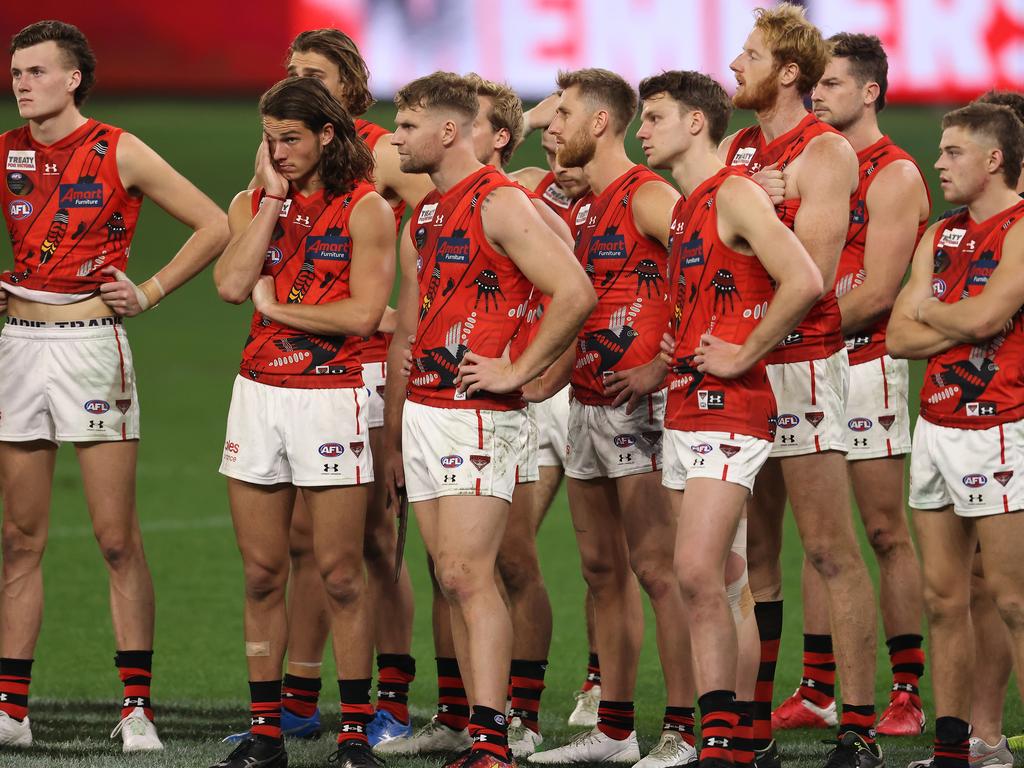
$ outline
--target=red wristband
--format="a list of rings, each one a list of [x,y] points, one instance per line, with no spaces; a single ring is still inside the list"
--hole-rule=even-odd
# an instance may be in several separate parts
[[[277,200],[283,202],[288,198],[270,194],[268,193],[264,193],[264,197],[267,198]]]

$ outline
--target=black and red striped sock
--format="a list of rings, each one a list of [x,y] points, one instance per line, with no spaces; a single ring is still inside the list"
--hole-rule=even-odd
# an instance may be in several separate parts
[[[735,706],[738,717],[737,725],[734,730],[732,749],[733,755],[733,762],[740,767],[752,765],[754,756],[752,748],[753,723],[752,712],[753,702],[745,701],[736,701]]]
[[[457,660],[453,658],[436,657],[438,688],[437,719],[443,724],[454,730],[460,731],[467,728],[469,720],[469,706],[466,692]]]
[[[759,602],[755,604],[755,616],[760,638],[761,655],[755,691],[753,711],[753,737],[751,748],[755,750],[762,750],[768,747],[772,737],[771,724],[771,715],[776,665],[782,630],[783,602],[779,601]]]
[[[154,718],[151,701],[152,660],[153,650],[144,650],[122,651],[118,650],[115,655],[115,664],[124,687],[121,708],[121,718],[127,717],[136,707],[142,707],[147,718],[152,722]]]
[[[377,710],[387,711],[403,724],[410,721],[408,707],[408,697],[410,685],[415,677],[415,659],[409,654],[378,654],[376,660],[378,672],[377,695]]]
[[[804,634],[803,659],[803,671],[799,692],[802,697],[819,707],[826,708],[834,703],[836,665],[831,634]]]
[[[620,741],[628,738],[635,726],[635,710],[633,701],[612,701],[601,699],[599,703],[597,728],[609,738]]]
[[[597,685],[601,685],[601,678],[599,658],[598,654],[594,652],[590,652],[589,657],[586,677],[582,687],[582,691],[588,691]]]
[[[937,717],[936,722],[933,768],[969,768],[969,741],[971,729],[969,724],[962,719],[951,717]]]
[[[695,746],[695,709],[691,707],[682,707],[666,706],[663,721],[663,731],[669,730],[678,732],[684,741],[691,746]]]
[[[875,737],[875,708],[873,704],[867,705],[851,705],[843,702],[838,731],[840,735],[846,732],[853,732],[859,735],[868,743],[874,743]]]
[[[489,753],[506,762],[510,761],[507,736],[507,720],[502,712],[475,704],[468,724],[469,734],[473,740],[472,751],[480,751]]]
[[[282,681],[279,679],[270,681],[249,681],[251,706],[250,710],[251,716],[250,733],[274,739],[282,739],[280,720],[282,685]]]
[[[286,673],[284,678],[281,704],[283,709],[298,717],[307,719],[313,717],[317,710],[321,684],[320,676],[311,678],[298,676]]]
[[[701,714],[701,746],[698,760],[715,759],[727,762],[733,762],[732,748],[735,729],[739,719],[736,711],[735,692],[715,689],[699,697],[698,704]]]
[[[0,658],[0,710],[6,713],[10,717],[20,722],[28,715],[28,699],[33,659]]]
[[[893,676],[893,684],[890,699],[901,692],[909,693],[912,701],[918,708],[922,708],[919,689],[920,679],[924,675],[925,655],[922,647],[923,639],[922,635],[907,634],[890,637],[886,642],[888,648]]]
[[[536,733],[540,732],[538,720],[541,696],[545,687],[544,678],[547,667],[547,660],[524,660],[512,659],[511,664],[511,716],[520,718],[525,726]]]
[[[374,709],[370,702],[370,693],[372,682],[370,678],[338,680],[340,699],[341,720],[337,740],[338,744],[352,740],[356,741],[367,742],[366,728],[374,715]]]

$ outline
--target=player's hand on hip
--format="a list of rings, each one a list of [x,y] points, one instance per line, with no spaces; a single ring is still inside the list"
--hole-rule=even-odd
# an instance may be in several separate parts
[[[274,282],[273,278],[268,275],[263,275],[258,279],[253,288],[251,294],[252,301],[256,310],[263,313],[268,306],[277,303]]]
[[[673,366],[674,362],[676,342],[675,337],[671,334],[666,332],[663,335],[659,345],[659,356],[663,363],[670,368]]]
[[[100,296],[104,303],[114,311],[119,317],[132,317],[140,314],[152,306],[151,301],[140,287],[135,284],[127,275],[115,267],[109,265],[101,273],[111,278],[110,282],[103,283],[100,287]]]
[[[626,413],[630,415],[644,397],[662,388],[666,372],[666,368],[659,356],[647,364],[619,371],[610,372],[604,377],[605,395],[610,396],[614,395],[613,407],[617,407],[626,402]]]
[[[413,361],[412,348],[415,343],[415,335],[411,335],[407,337],[408,345],[404,351],[402,358],[401,373],[404,378],[408,379],[411,375],[413,367]]]
[[[498,394],[509,393],[519,389],[520,385],[516,378],[514,365],[511,360],[508,345],[501,356],[497,358],[490,358],[467,352],[459,365],[459,372],[456,378],[456,387],[470,397],[479,391],[484,390]]]
[[[763,168],[754,174],[753,173],[752,179],[762,186],[768,194],[772,203],[777,206],[781,204],[785,198],[786,181],[782,170],[778,169],[778,162]]]
[[[265,138],[260,144],[256,154],[255,167],[255,179],[257,186],[262,187],[268,195],[272,195],[283,198],[287,196],[289,189],[289,182],[275,167],[270,152],[269,141]]]
[[[703,334],[700,340],[700,345],[694,351],[694,364],[698,371],[725,379],[737,378],[745,373],[749,367],[743,363],[740,356],[741,346],[720,339],[710,334]]]

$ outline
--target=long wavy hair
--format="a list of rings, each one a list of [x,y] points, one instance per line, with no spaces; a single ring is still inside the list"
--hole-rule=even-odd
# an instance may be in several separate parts
[[[298,120],[315,133],[319,133],[328,123],[333,126],[334,136],[328,144],[323,146],[317,170],[320,179],[329,197],[347,193],[358,183],[371,181],[374,164],[373,155],[356,131],[353,120],[346,110],[316,78],[290,77],[275,84],[260,98],[259,109],[261,116],[284,120]]]

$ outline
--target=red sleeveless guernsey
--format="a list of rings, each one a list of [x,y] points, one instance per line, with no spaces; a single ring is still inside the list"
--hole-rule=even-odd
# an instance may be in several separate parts
[[[366,338],[359,352],[360,363],[377,363],[386,361],[388,354],[388,349],[392,335],[378,332]],[[357,133],[372,153],[380,138],[392,132],[378,125],[357,117],[354,122]],[[396,231],[400,231],[401,223],[406,206],[404,201],[399,200],[397,204],[392,206],[395,215]]]
[[[624,370],[647,363],[658,355],[661,337],[667,331],[671,312],[666,281],[667,253],[662,244],[641,234],[635,224],[631,206],[634,194],[641,185],[648,182],[667,183],[658,175],[644,166],[636,165],[611,183],[599,196],[589,193],[576,202],[574,220],[577,230],[575,253],[593,284],[599,302],[585,323],[578,338],[576,366],[571,379],[574,398],[587,405],[611,405],[615,398],[604,395],[603,374],[608,371]]]
[[[436,407],[490,410],[512,410],[525,407],[521,393],[501,394],[483,392],[469,398],[457,393],[454,382],[460,362],[468,350],[487,357],[500,357],[518,329],[532,286],[512,260],[496,251],[487,240],[481,219],[480,204],[495,188],[520,187],[491,166],[481,167],[443,194],[434,189],[414,210],[412,233],[417,250],[417,266],[421,304],[415,342],[412,349],[413,365],[408,391],[408,400]]]
[[[533,339],[539,326],[539,322],[546,305],[546,298],[536,287],[532,287],[520,324],[511,343],[510,350],[510,358],[515,361],[522,353]],[[541,199],[537,193],[517,183],[518,185],[536,206],[537,201]]]
[[[676,342],[665,415],[665,427],[681,431],[726,432],[774,441],[777,408],[764,360],[759,360],[741,378],[721,379],[698,371],[693,363],[693,352],[706,332],[731,343],[742,344],[763,315],[774,292],[772,279],[756,257],[735,252],[720,240],[717,223],[717,192],[728,177],[745,175],[741,170],[726,167],[699,185],[687,199],[677,201],[673,214],[669,259],[669,281],[673,294],[673,325]]]
[[[375,188],[369,183],[362,183],[346,194],[327,200],[322,190],[306,198],[291,190],[269,244],[262,273],[274,277],[276,299],[283,303],[325,304],[348,298],[352,246],[349,230],[349,215],[356,203]],[[255,311],[240,368],[240,375],[266,385],[303,389],[347,388],[363,386],[362,370],[358,354],[361,341],[359,337],[322,335],[304,332],[270,320]],[[258,211],[264,190],[253,191],[253,215]]]
[[[911,156],[892,142],[887,136],[883,136],[880,140],[858,153],[859,167],[858,187],[850,214],[850,226],[838,267],[834,289],[837,299],[862,284],[866,276],[864,256],[869,220],[869,213],[866,202],[869,188],[881,170],[896,160],[909,160],[920,173],[920,168]],[[870,326],[848,336],[845,341],[851,365],[872,361],[886,355],[885,332],[889,317],[887,313]],[[920,223],[915,247],[929,224],[927,220]],[[931,199],[925,183],[930,209]]]
[[[0,275],[2,282],[32,290],[64,294],[90,294],[110,279],[100,273],[107,265],[126,271],[128,254],[143,198],[129,194],[121,182],[115,154],[123,130],[91,119],[75,131],[49,146],[35,142],[27,125],[0,135],[0,150],[5,161],[5,182],[2,192],[2,201],[14,255],[14,270]]]
[[[767,144],[758,124],[744,129],[737,134],[729,150],[727,163],[732,166],[743,166],[749,176],[776,162],[782,171],[800,155],[812,139],[824,133],[840,133],[809,113],[791,130]],[[827,358],[844,347],[844,341],[841,334],[841,317],[834,291],[830,290],[811,308],[798,326],[767,358],[769,365]],[[792,230],[801,199],[786,199],[775,208],[780,219]]]
[[[1024,418],[1024,319],[1019,309],[998,335],[977,345],[964,343],[929,358],[921,391],[920,416],[937,425],[965,429],[984,429]],[[952,303],[981,293],[1001,260],[1004,241],[1009,230],[1024,218],[1024,200],[979,223],[974,222],[966,210],[944,220],[934,235],[933,293],[943,302]]]

